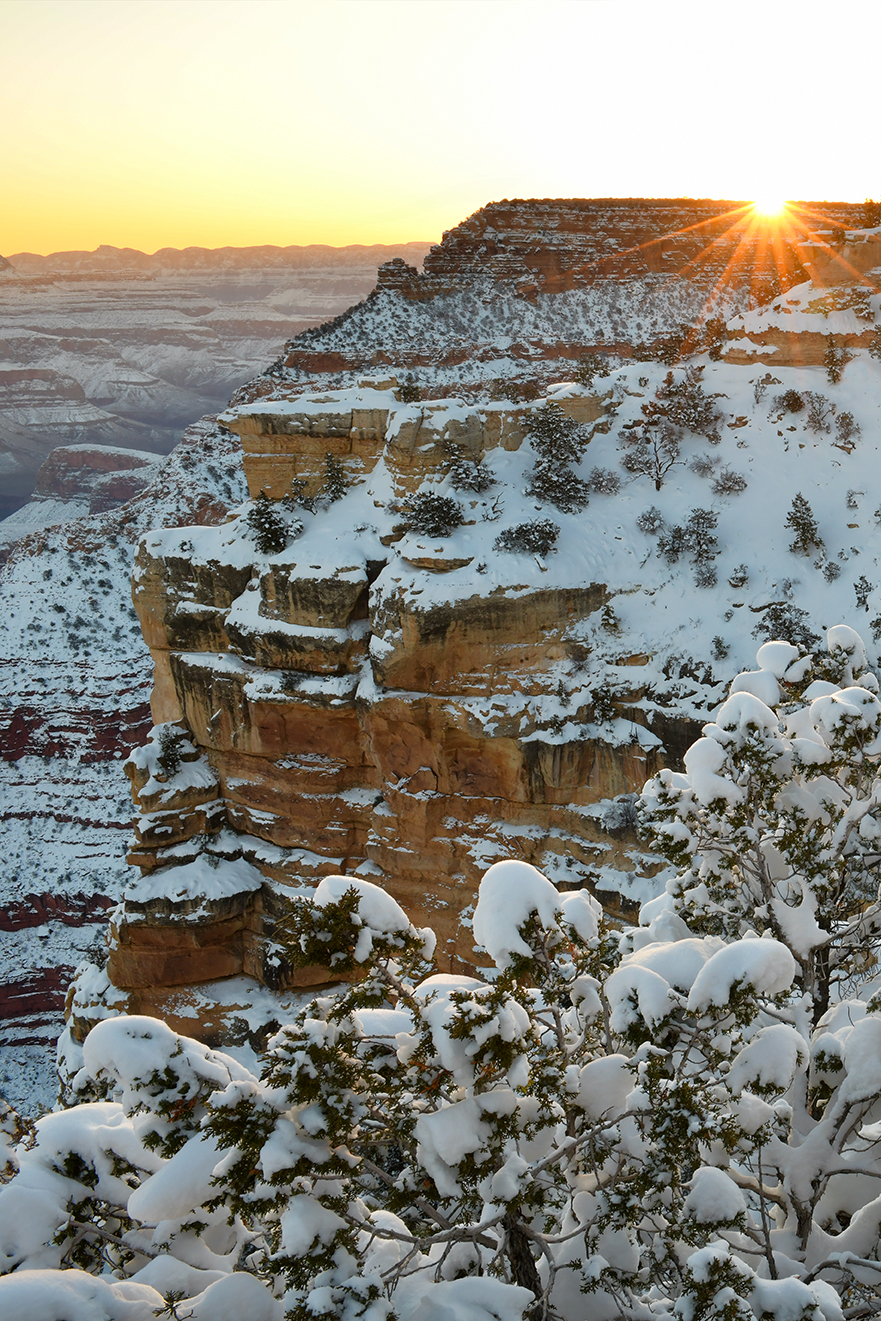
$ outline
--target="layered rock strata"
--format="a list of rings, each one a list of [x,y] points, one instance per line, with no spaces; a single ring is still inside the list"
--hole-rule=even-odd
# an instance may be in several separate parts
[[[342,466],[354,493],[344,506],[365,516],[354,528],[334,524],[331,504],[306,539],[261,556],[243,518],[223,526],[149,534],[140,544],[134,576],[134,601],[155,666],[153,739],[127,763],[139,814],[131,859],[142,871],[116,915],[109,971],[113,983],[142,997],[154,989],[243,973],[277,988],[327,979],[322,968],[291,973],[272,934],[293,896],[328,872],[366,876],[387,887],[416,921],[436,928],[442,969],[471,959],[466,921],[480,875],[495,858],[519,855],[574,885],[596,882],[600,864],[634,868],[632,831],[602,828],[610,800],[637,790],[665,755],[639,707],[641,657],[619,657],[618,714],[628,717],[627,734],[616,742],[590,735],[593,696],[580,674],[590,655],[584,624],[601,616],[609,596],[603,582],[504,583],[469,553],[468,518],[458,537],[438,541],[406,531],[399,511],[427,475],[440,476],[452,450],[475,459],[517,454],[524,439],[523,410],[500,404],[471,407],[451,400],[402,405],[394,388],[362,387],[226,414],[224,422],[242,436],[248,487],[271,496],[281,517],[293,517],[281,498],[297,482],[304,502],[317,499],[328,453]],[[603,400],[578,389],[560,395],[561,408],[580,421],[602,422]],[[492,515],[491,505],[474,498],[472,520]]]
[[[314,378],[388,365],[415,371],[435,389],[452,375],[459,390],[466,379],[490,379],[494,361],[502,381],[516,375],[547,381],[541,367],[594,350],[629,357],[636,346],[688,325],[698,328],[710,316],[728,316],[804,278],[806,249],[833,259],[845,228],[861,224],[862,206],[844,203],[792,203],[781,217],[762,217],[749,202],[700,199],[632,199],[535,199],[492,202],[449,231],[425,256],[421,272],[400,257],[380,267],[376,288],[365,302],[325,325],[289,341],[281,363],[289,372]],[[246,387],[248,399],[279,384],[272,380]]]

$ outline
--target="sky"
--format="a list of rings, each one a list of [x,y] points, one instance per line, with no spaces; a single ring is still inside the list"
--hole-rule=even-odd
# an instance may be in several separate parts
[[[699,0],[214,0],[0,0],[0,255],[126,245],[150,252],[162,247],[431,242],[488,201],[518,197],[670,196],[854,200],[881,195],[876,145],[877,84],[870,65],[881,45],[881,0]]]

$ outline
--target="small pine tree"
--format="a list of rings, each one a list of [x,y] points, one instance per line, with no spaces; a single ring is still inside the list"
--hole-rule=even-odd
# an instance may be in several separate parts
[[[349,488],[349,482],[342,464],[329,451],[325,457],[325,476],[322,488],[322,495],[330,504],[343,498]]]
[[[288,528],[285,521],[276,510],[264,491],[262,490],[246,516],[246,523],[253,534],[257,551],[261,554],[274,554],[283,550],[288,542]]]
[[[533,411],[524,421],[524,426],[539,463],[550,464],[566,464],[580,460],[588,438],[585,428],[567,415],[558,403],[550,402]]]
[[[795,495],[784,525],[794,532],[794,539],[789,548],[793,553],[809,556],[816,550],[823,549],[824,543],[819,533],[818,525],[808,500],[799,492]]]
[[[826,369],[827,377],[830,384],[836,384],[840,382],[844,368],[850,356],[844,347],[837,347],[831,334],[827,339],[824,357],[824,365]]]

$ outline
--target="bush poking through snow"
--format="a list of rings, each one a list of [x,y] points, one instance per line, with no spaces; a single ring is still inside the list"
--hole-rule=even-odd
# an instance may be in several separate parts
[[[861,435],[861,429],[851,412],[845,411],[838,414],[835,425],[837,443],[848,446]]]
[[[539,464],[534,469],[526,492],[530,497],[543,503],[552,505],[563,513],[578,513],[587,506],[589,498],[589,484],[579,477],[568,467],[562,466]]]
[[[636,522],[638,529],[647,535],[657,536],[665,526],[665,521],[661,510],[656,507],[652,506],[637,517]]]
[[[441,538],[447,536],[457,527],[461,525],[464,519],[462,508],[454,498],[431,491],[419,491],[409,502],[406,508],[410,529],[418,535],[434,538]]]
[[[742,493],[747,487],[747,481],[742,474],[726,466],[718,474],[711,486],[713,493],[719,496],[728,496]]]
[[[829,420],[835,413],[836,407],[834,403],[820,393],[813,391],[805,391],[804,396],[807,408],[806,428],[816,434],[828,434],[831,430],[831,424]]]
[[[468,459],[460,459],[453,463],[449,470],[449,480],[455,490],[481,494],[489,490],[496,484],[496,480],[491,471],[484,462]]]
[[[774,405],[781,411],[786,411],[794,414],[803,411],[805,403],[801,393],[794,389],[790,389],[776,396],[774,400]]]
[[[621,489],[621,479],[618,473],[613,470],[600,467],[593,467],[587,479],[587,484],[590,491],[596,494],[607,495],[616,495]]]
[[[494,542],[494,549],[510,553],[525,553],[538,555],[543,558],[555,549],[560,530],[559,526],[549,519],[536,519],[526,521],[501,532]]]

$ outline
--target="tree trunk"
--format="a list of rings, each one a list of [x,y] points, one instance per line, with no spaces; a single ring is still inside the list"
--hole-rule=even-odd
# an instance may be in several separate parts
[[[532,1255],[529,1238],[524,1231],[522,1224],[514,1214],[508,1214],[504,1219],[503,1223],[506,1234],[506,1251],[515,1284],[530,1290],[538,1301],[542,1293],[542,1287],[535,1261]],[[541,1303],[537,1302],[536,1306],[527,1314],[530,1321],[541,1321],[543,1309]]]

